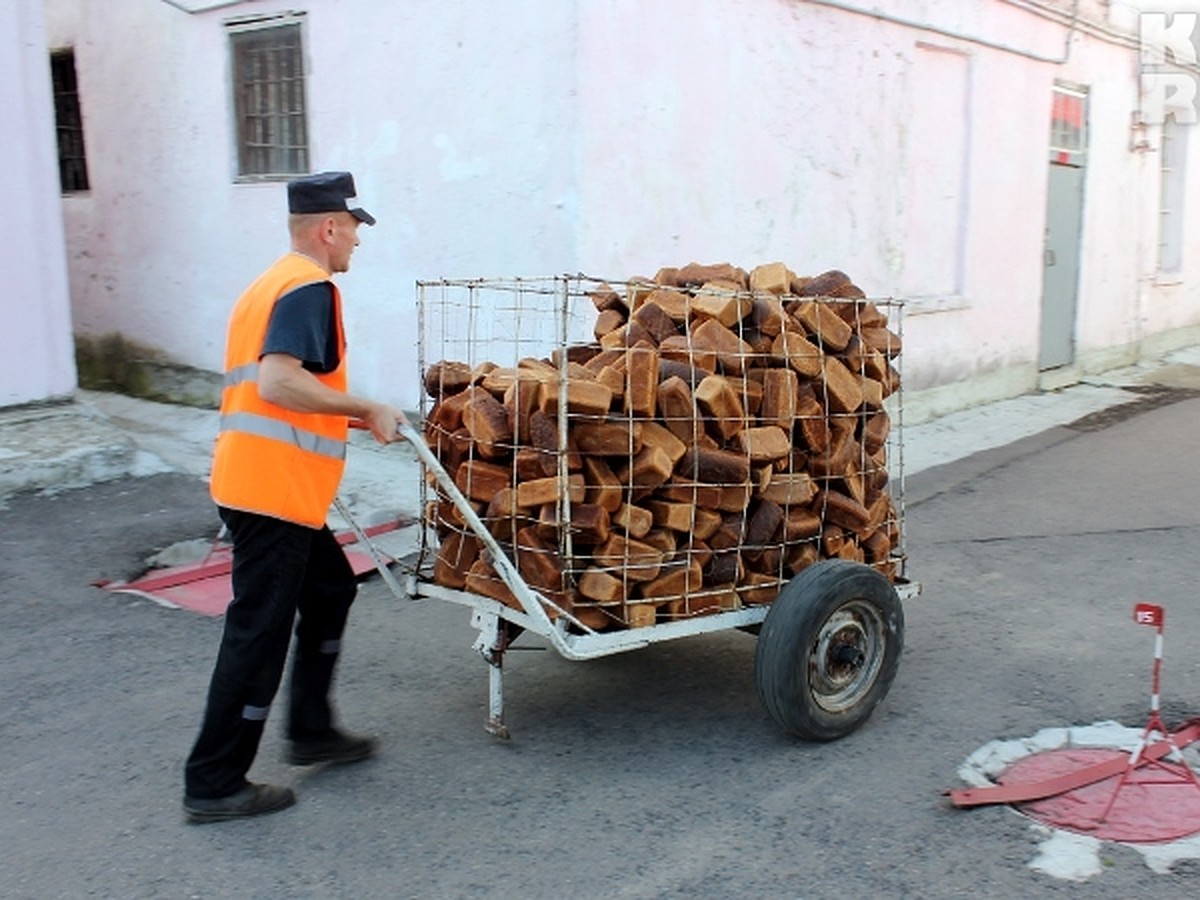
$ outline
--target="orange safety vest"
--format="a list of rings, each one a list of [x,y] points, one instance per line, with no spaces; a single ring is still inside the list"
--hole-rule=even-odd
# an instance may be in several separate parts
[[[258,365],[271,314],[278,299],[299,286],[330,279],[328,273],[312,260],[295,252],[283,256],[246,289],[233,308],[228,329],[219,431],[215,447],[210,484],[212,499],[221,506],[271,516],[315,528],[323,526],[344,472],[348,416],[296,412],[263,400],[258,393]],[[347,383],[339,291],[333,286],[334,316],[339,352],[339,365],[331,373],[313,373],[318,380],[344,393]]]

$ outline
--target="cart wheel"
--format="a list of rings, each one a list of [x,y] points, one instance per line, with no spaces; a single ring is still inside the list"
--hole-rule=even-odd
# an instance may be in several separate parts
[[[843,560],[828,560],[812,565],[788,583],[773,602],[761,628],[756,651],[755,672],[760,699],[769,715],[787,732],[807,740],[826,741],[846,736],[865,722],[888,691],[897,671],[903,641],[904,621],[901,600],[884,575],[862,564]]]

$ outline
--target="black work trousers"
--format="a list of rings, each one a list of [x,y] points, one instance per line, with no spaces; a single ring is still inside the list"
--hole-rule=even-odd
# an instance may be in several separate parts
[[[228,796],[243,788],[261,739],[267,715],[281,681],[295,622],[295,644],[285,736],[301,740],[325,736],[333,726],[333,714],[329,695],[345,623],[357,590],[353,572],[343,551],[328,527],[313,529],[271,517],[219,507],[219,513],[229,530],[233,548],[233,599],[226,612],[223,635],[210,684],[202,727],[185,768],[185,790],[188,797],[212,799]]]

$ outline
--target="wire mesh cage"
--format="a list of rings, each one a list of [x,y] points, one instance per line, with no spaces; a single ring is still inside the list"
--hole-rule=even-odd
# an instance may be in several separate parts
[[[418,358],[424,389],[421,408],[425,439],[466,499],[532,588],[575,621],[596,630],[647,626],[771,602],[785,582],[821,558],[861,561],[897,582],[905,575],[901,359],[903,302],[867,297],[839,272],[801,280],[777,264],[752,271],[717,266],[655,279],[605,280],[584,275],[420,281]],[[427,476],[424,487],[425,533],[421,570],[436,583],[521,607],[487,558],[456,504]]]

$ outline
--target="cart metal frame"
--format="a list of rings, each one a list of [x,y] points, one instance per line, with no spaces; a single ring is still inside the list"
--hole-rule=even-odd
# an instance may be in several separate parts
[[[446,587],[433,582],[424,537],[416,566],[406,574],[405,592],[414,599],[428,598],[459,604],[471,610],[470,624],[480,632],[472,646],[489,666],[488,713],[484,729],[498,737],[507,738],[511,735],[504,721],[503,660],[512,640],[524,630],[544,638],[567,660],[587,660],[646,647],[654,643],[736,629],[755,631],[771,613],[771,604],[751,605],[732,610],[614,631],[596,631],[529,585],[498,540],[494,537],[420,433],[406,423],[399,430],[482,545],[482,551],[520,604],[520,610],[479,594]],[[892,586],[902,602],[919,595],[921,586],[904,576],[903,527],[903,481],[902,404],[897,391],[895,457],[889,452],[889,470],[896,470],[894,498],[901,522],[900,570]],[[567,275],[541,279],[506,279],[502,283],[561,298],[562,323],[557,339],[559,347],[567,346],[570,285],[581,283],[613,283],[583,275]],[[458,288],[473,292],[494,282],[490,279],[418,281],[420,328],[418,362],[421,372],[425,369],[426,306],[423,293],[428,289]],[[560,380],[560,478],[566,479],[566,372]],[[560,499],[569,520],[569,501],[564,490]],[[895,300],[887,301],[894,308],[902,305]]]

